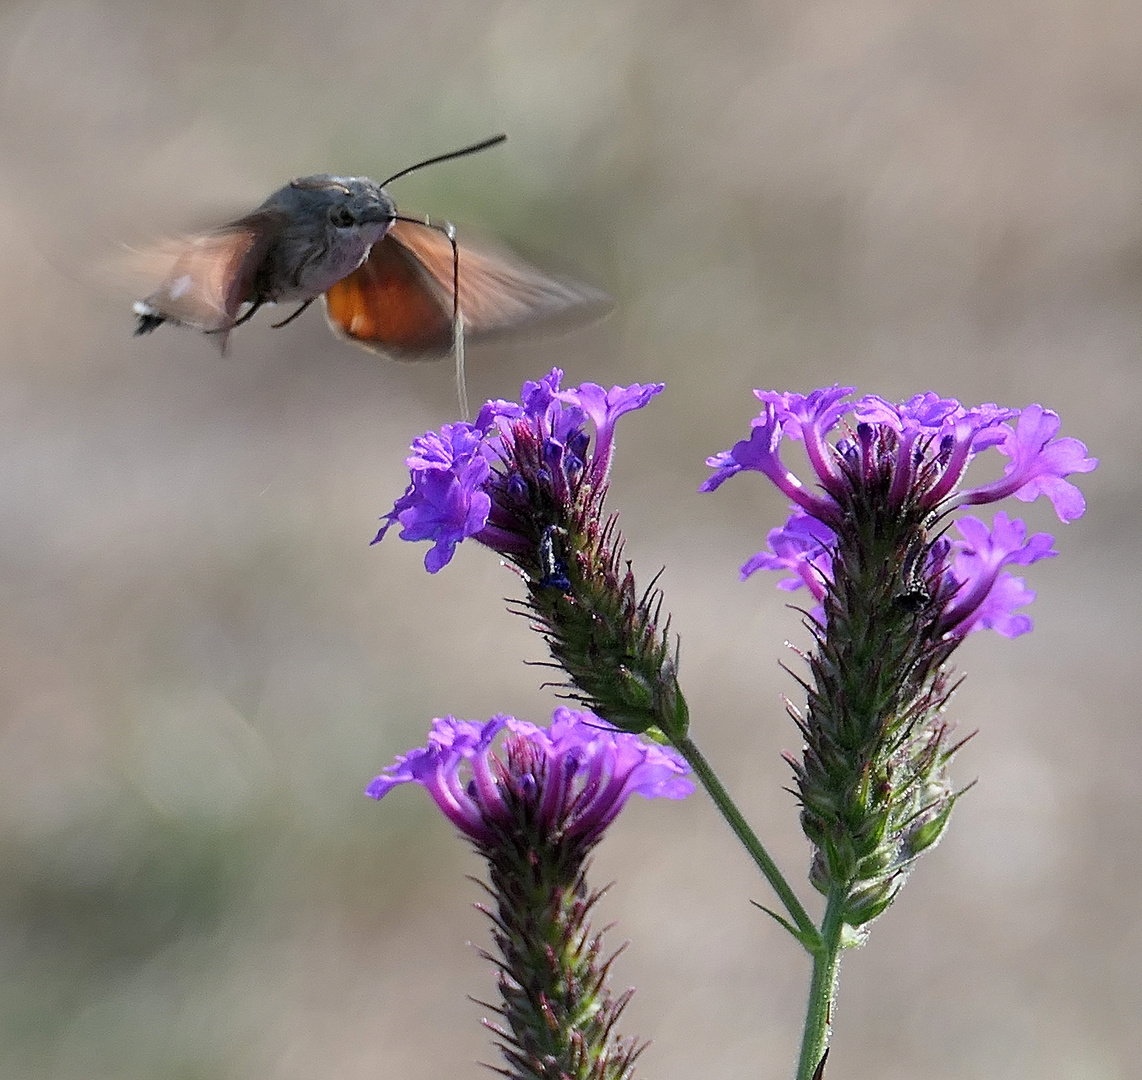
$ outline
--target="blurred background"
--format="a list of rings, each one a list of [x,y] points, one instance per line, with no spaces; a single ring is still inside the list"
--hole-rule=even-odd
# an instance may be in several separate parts
[[[785,506],[757,475],[700,497],[704,458],[745,436],[756,386],[803,391],[839,381],[895,399],[930,389],[965,400],[1053,406],[1102,465],[1083,479],[1088,516],[1061,527],[1046,506],[1021,507],[1034,528],[1055,532],[1060,558],[1029,568],[1036,632],[1012,642],[977,633],[956,656],[968,679],[951,704],[960,732],[979,731],[955,765],[959,782],[979,781],[865,948],[845,957],[830,1074],[853,1079],[1121,1080],[1142,1059],[1142,737],[1137,706],[1142,295],[1142,12],[1115,0],[827,2],[256,0],[48,0],[0,6],[0,1074],[27,1080],[195,1080],[476,1076],[497,1056],[479,1022],[494,982],[473,948],[489,941],[473,881],[483,870],[419,790],[371,803],[361,789],[439,715],[551,717],[541,641],[502,602],[521,590],[488,550],[465,546],[439,576],[424,574],[422,545],[368,543],[408,477],[402,463],[409,439],[456,416],[451,365],[390,363],[333,340],[316,308],[280,332],[264,314],[236,333],[224,358],[208,339],[171,328],[134,340],[130,288],[108,272],[123,248],[249,209],[292,176],[321,171],[380,176],[504,129],[507,146],[410,176],[392,187],[402,209],[449,219],[608,290],[619,303],[610,319],[565,337],[469,350],[471,400],[506,396],[558,364],[571,382],[666,381],[667,392],[621,424],[612,495],[640,581],[662,569],[697,738],[795,884],[808,864],[780,751],[799,747],[781,704],[804,632],[771,578],[736,579]],[[631,804],[597,855],[594,882],[616,881],[600,913],[612,946],[632,942],[614,968],[614,988],[639,987],[622,1029],[652,1041],[639,1074],[662,1079],[792,1075],[808,978],[808,960],[750,901],[771,899],[701,793],[680,805]]]

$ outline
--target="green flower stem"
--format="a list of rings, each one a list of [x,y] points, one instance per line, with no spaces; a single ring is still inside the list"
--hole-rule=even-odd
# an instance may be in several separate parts
[[[781,922],[789,928],[808,951],[817,956],[822,948],[821,935],[773,860],[743,817],[707,761],[689,737],[684,736],[673,744],[690,765],[723,816],[780,899],[795,926]]]
[[[797,1076],[797,1080],[814,1080],[820,1062],[828,1047],[842,945],[844,893],[835,888],[830,894],[821,929],[819,947],[814,953],[813,971]]]

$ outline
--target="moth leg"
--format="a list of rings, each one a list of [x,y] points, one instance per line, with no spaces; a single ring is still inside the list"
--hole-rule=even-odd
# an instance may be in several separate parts
[[[305,301],[292,313],[283,320],[275,323],[271,324],[271,328],[281,328],[289,324],[301,315],[314,301],[318,297],[312,297]]]
[[[251,307],[229,327],[225,329],[230,330],[249,321],[262,305],[263,301],[260,299],[256,299],[251,303]]]
[[[222,349],[225,350],[225,335],[229,334],[231,330],[249,321],[260,307],[262,303],[261,299],[253,301],[249,310],[245,312],[242,316],[230,324],[202,331],[206,334],[211,335],[224,335]]]

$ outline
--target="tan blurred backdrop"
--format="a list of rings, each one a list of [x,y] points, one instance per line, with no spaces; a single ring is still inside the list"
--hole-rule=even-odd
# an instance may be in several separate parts
[[[1084,479],[1088,516],[1064,528],[1041,506],[1027,516],[1058,536],[1059,559],[1030,568],[1037,631],[1012,643],[980,633],[959,654],[968,679],[951,706],[962,731],[980,730],[955,766],[959,781],[980,780],[864,950],[846,956],[830,1077],[1124,1080],[1142,1059],[1138,532],[1142,313],[1142,18],[1136,4],[1091,2],[510,2],[45,0],[0,8],[0,1075],[32,1080],[195,1080],[478,1076],[495,1055],[479,1023],[493,980],[471,946],[488,942],[471,875],[482,869],[419,792],[400,790],[379,807],[361,796],[364,784],[440,715],[550,717],[540,643],[501,601],[519,590],[488,551],[466,546],[438,577],[423,573],[423,546],[367,543],[403,483],[408,440],[456,414],[449,365],[396,366],[333,341],[316,310],[280,332],[263,316],[235,334],[225,358],[200,336],[168,329],[133,340],[130,291],[105,272],[121,247],[250,207],[292,176],[318,171],[381,175],[503,129],[507,147],[409,177],[392,188],[403,209],[451,218],[610,290],[619,306],[609,321],[562,339],[469,352],[471,398],[505,396],[558,363],[573,381],[666,381],[667,393],[621,425],[613,495],[641,581],[662,567],[698,739],[796,883],[808,860],[779,753],[798,744],[779,697],[797,688],[778,665],[805,636],[769,580],[736,577],[785,508],[758,476],[699,497],[705,457],[744,436],[756,386],[803,390],[837,381],[896,398],[931,389],[967,400],[1053,406],[1103,464]],[[808,962],[749,901],[770,899],[702,795],[678,805],[631,805],[597,856],[595,882],[617,881],[600,914],[630,946],[615,966],[615,987],[638,986],[623,1029],[653,1040],[639,1074],[660,1079],[791,1076]]]

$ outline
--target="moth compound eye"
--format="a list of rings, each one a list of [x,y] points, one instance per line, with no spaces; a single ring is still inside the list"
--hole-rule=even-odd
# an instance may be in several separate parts
[[[348,228],[356,223],[356,217],[346,206],[336,206],[330,209],[329,215],[331,223],[338,228]]]

